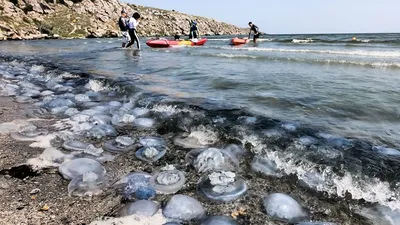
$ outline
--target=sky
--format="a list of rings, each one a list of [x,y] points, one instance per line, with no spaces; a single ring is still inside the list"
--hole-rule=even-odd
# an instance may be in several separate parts
[[[251,21],[259,27],[261,31],[272,34],[329,33],[380,33],[391,32],[395,33],[400,32],[400,0],[246,0],[208,0],[194,1],[172,0],[122,0],[122,1],[135,4],[160,8],[169,10],[173,9],[180,12],[193,15],[209,17],[216,20],[234,24],[241,27],[247,27],[247,23]]]

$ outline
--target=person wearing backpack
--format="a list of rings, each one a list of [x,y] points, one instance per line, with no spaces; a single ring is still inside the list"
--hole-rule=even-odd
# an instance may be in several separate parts
[[[121,15],[118,22],[122,36],[122,47],[123,49],[126,45],[126,44],[130,42],[130,39],[127,26],[127,19],[128,21],[127,13],[124,8],[121,12]]]

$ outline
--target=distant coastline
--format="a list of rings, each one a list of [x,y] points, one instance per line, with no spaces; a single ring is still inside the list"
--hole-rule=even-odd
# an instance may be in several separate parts
[[[184,14],[173,10],[172,11],[123,3],[117,0],[60,0],[55,4],[50,1],[30,0],[32,1],[0,0],[1,4],[0,9],[0,40],[20,40],[43,39],[64,39],[87,38],[119,37],[120,33],[116,23],[123,7],[130,13],[137,12],[141,14],[143,19],[138,30],[139,35],[148,37],[155,36],[171,36],[177,33],[181,35],[185,35],[189,34],[188,19],[196,19],[199,24],[201,35],[205,36],[214,35],[223,35],[246,34],[248,30],[226,23],[203,17]]]

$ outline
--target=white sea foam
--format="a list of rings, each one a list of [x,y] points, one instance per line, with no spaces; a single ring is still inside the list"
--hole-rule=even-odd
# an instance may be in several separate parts
[[[86,88],[93,91],[97,92],[105,90],[109,90],[111,88],[106,86],[103,83],[97,80],[89,80],[89,82],[85,85],[85,89]]]
[[[295,53],[300,53],[307,54],[311,53],[318,54],[323,54],[344,55],[365,56],[380,57],[384,58],[385,57],[400,57],[400,51],[378,51],[356,50],[335,50],[313,49],[300,49],[278,48],[270,48],[248,47],[238,48],[224,47],[219,47],[217,48],[229,50],[248,51],[271,52]]]
[[[292,42],[295,43],[307,43],[314,42],[314,40],[310,39],[293,39]]]
[[[340,176],[333,172],[331,167],[319,165],[305,160],[299,161],[298,156],[292,153],[285,152],[273,151],[264,144],[262,144],[260,137],[253,135],[249,135],[242,133],[242,139],[243,143],[249,142],[254,146],[253,151],[258,154],[264,155],[270,160],[276,163],[277,168],[286,174],[295,174],[298,178],[304,182],[310,187],[321,192],[326,192],[332,195],[336,195],[342,197],[346,196],[346,192],[351,194],[353,199],[363,199],[372,203],[377,202],[382,205],[394,209],[400,209],[400,200],[397,192],[392,191],[388,182],[383,182],[376,178],[371,178],[357,174],[352,174],[348,172],[344,172],[344,176]]]

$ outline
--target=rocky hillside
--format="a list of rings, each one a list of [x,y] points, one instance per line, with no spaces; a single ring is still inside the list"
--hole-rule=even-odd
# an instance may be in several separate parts
[[[202,17],[188,15],[174,11],[170,11],[147,7],[122,3],[117,0],[0,0],[0,40],[17,39],[58,38],[103,37],[114,37],[120,34],[117,24],[121,9],[124,8],[128,11],[130,15],[134,12],[139,12],[143,18],[137,32],[142,36],[168,36],[178,33],[185,35],[189,33],[188,19],[197,19],[201,35],[216,35],[245,33],[247,31],[229,24]]]

